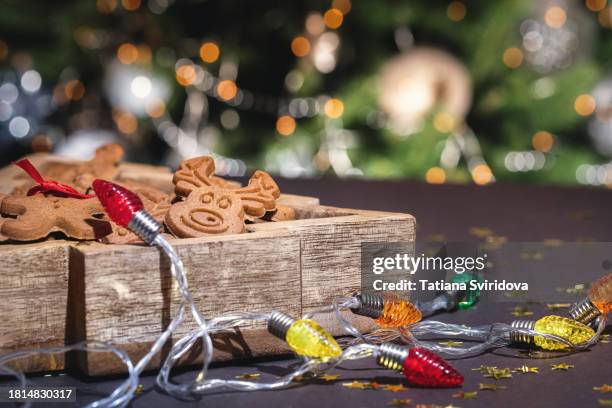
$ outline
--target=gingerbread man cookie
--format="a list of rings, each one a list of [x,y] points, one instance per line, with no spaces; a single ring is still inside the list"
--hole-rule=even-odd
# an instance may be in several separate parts
[[[110,224],[94,216],[103,216],[104,210],[97,199],[83,199],[49,196],[39,194],[30,196],[21,197],[13,196],[7,196],[0,202],[0,213],[17,217],[5,219],[1,226],[0,233],[10,239],[20,241],[31,241],[44,238],[51,233],[59,231],[70,237],[85,240],[98,238],[110,233]]]
[[[122,183],[123,186],[129,189],[137,194],[143,202],[144,208],[153,218],[161,224],[167,212],[171,205],[170,195],[151,187],[134,183]],[[100,241],[109,244],[119,244],[142,243],[142,239],[128,229],[118,225],[109,220],[112,228],[112,233],[102,238]]]
[[[114,179],[117,175],[119,171],[118,166],[124,154],[123,148],[114,142],[100,147],[95,152],[95,156],[90,160],[84,163],[76,165],[65,163],[52,163],[43,171],[45,178],[73,185],[81,192],[86,192],[90,187],[94,179],[99,178],[110,180]]]

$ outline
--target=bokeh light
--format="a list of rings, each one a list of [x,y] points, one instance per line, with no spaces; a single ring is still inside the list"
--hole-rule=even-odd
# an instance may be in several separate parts
[[[192,65],[186,64],[179,66],[176,70],[176,79],[179,84],[183,86],[188,86],[194,83],[196,79],[196,73],[195,69]]]
[[[231,80],[224,80],[218,83],[217,90],[217,94],[221,100],[228,101],[233,99],[237,94],[238,89],[235,82]]]
[[[612,5],[607,7],[598,12],[598,20],[601,26],[605,28],[612,28]]]
[[[37,71],[33,70],[28,70],[22,75],[21,80],[21,86],[25,91],[29,93],[33,93],[37,92],[40,88],[42,83],[42,79],[40,75]]]
[[[548,8],[544,15],[544,19],[547,25],[553,28],[558,28],[562,27],[565,23],[567,19],[567,15],[565,10],[559,6],[553,6]]]
[[[149,96],[151,92],[152,88],[152,84],[151,80],[147,77],[142,75],[139,75],[133,79],[130,85],[130,88],[133,94],[138,98],[145,98]]]
[[[126,64],[131,64],[135,62],[138,58],[138,51],[137,47],[130,43],[123,43],[117,50],[117,57],[121,63]]]
[[[116,9],[117,5],[117,0],[97,0],[96,2],[96,6],[98,11],[103,14],[109,14],[113,12]]]
[[[582,116],[588,116],[592,114],[595,110],[596,106],[596,102],[593,96],[586,94],[582,94],[577,97],[574,104],[574,108],[577,113]]]
[[[296,127],[296,123],[295,119],[288,115],[283,115],[278,118],[276,122],[276,129],[279,134],[283,136],[289,136],[294,133]]]
[[[429,168],[426,173],[425,178],[427,183],[434,184],[443,184],[446,180],[446,174],[445,170],[440,167],[435,167]]]
[[[138,124],[137,120],[134,115],[128,112],[122,111],[118,111],[114,113],[113,118],[118,129],[121,133],[126,134],[131,134],[135,132],[138,128]]]
[[[145,104],[145,110],[148,115],[153,118],[159,118],[165,113],[166,109],[165,104],[163,100],[159,98],[153,98]]]
[[[220,51],[219,47],[216,43],[212,42],[206,42],[201,45],[199,52],[200,57],[204,62],[208,63],[212,63],[218,60],[220,55]]]
[[[77,80],[71,80],[66,83],[64,90],[65,95],[68,100],[77,101],[84,97],[85,91],[85,87],[81,81]]]
[[[298,57],[303,57],[309,54],[311,48],[310,41],[306,38],[302,36],[298,36],[293,39],[291,43],[291,49],[294,55]]]
[[[586,0],[586,6],[589,10],[594,11],[598,11],[602,10],[606,7],[607,1],[608,0]]]
[[[30,128],[30,124],[26,118],[19,116],[15,116],[9,123],[9,133],[16,138],[22,138],[28,135]]]
[[[478,185],[485,185],[491,183],[493,180],[493,175],[491,170],[489,166],[485,164],[477,164],[472,170],[472,177],[474,182]]]
[[[464,19],[467,11],[466,6],[463,2],[459,1],[452,1],[447,8],[447,16],[451,21],[458,22]]]
[[[141,0],[122,0],[122,4],[123,8],[129,11],[133,11],[137,10],[140,6],[141,4]]]
[[[449,133],[454,131],[457,125],[457,121],[455,117],[449,113],[443,111],[437,113],[434,117],[433,124],[435,128],[438,132],[445,133]]]
[[[349,0],[333,0],[332,3],[332,7],[339,10],[345,15],[349,13],[352,7],[351,1]]]
[[[508,68],[515,69],[521,66],[524,57],[523,53],[520,49],[515,47],[512,47],[505,50],[502,58],[504,63]]]
[[[306,31],[313,36],[317,36],[321,34],[325,31],[325,23],[323,17],[320,13],[314,12],[308,15],[305,23]]]
[[[552,148],[554,144],[554,139],[553,135],[549,132],[545,131],[538,131],[533,135],[532,140],[532,145],[535,150],[542,152],[549,152]]]
[[[338,118],[342,116],[344,111],[344,106],[343,102],[339,99],[335,98],[331,98],[325,103],[324,107],[324,111],[326,115],[330,118],[334,119]]]
[[[324,17],[323,15],[325,25],[331,29],[337,29],[342,25],[343,21],[343,14],[339,9],[331,8],[325,12]]]

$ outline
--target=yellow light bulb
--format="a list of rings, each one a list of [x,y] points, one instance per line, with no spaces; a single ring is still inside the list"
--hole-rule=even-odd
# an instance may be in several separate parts
[[[604,316],[612,310],[612,272],[594,282],[591,286],[588,293],[588,297],[591,302],[599,311]]]
[[[341,355],[342,351],[340,347],[333,337],[318,324],[314,321],[309,319],[302,319],[294,322],[287,331],[285,339],[287,343],[297,354],[305,356],[324,359],[335,358]]]
[[[574,344],[577,344],[585,342],[592,338],[595,334],[594,330],[583,324],[568,318],[557,316],[546,316],[535,322],[534,330],[543,333],[556,335],[565,339]],[[567,348],[567,345],[560,342],[536,335],[534,341],[537,346],[547,350],[557,350]]]
[[[390,328],[406,326],[417,322],[421,320],[422,315],[419,309],[411,303],[391,295],[385,295],[384,307],[382,313],[375,321],[381,328]]]

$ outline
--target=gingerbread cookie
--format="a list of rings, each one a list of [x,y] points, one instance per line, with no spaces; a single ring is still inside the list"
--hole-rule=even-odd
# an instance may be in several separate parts
[[[97,199],[83,199],[48,196],[41,194],[34,195],[22,197],[10,196],[5,197],[0,204],[0,213],[17,217],[5,219],[1,226],[0,233],[12,240],[25,241],[31,241],[44,238],[52,232],[61,232],[70,237],[85,240],[99,238],[111,232],[109,223],[93,216],[102,216],[105,212]]]
[[[161,224],[167,212],[171,205],[170,196],[161,191],[151,187],[134,183],[122,183],[123,186],[129,189],[137,194],[143,202],[144,208],[153,218]],[[118,225],[109,220],[112,228],[112,233],[102,238],[100,242],[111,244],[119,244],[142,243],[142,239],[137,235],[128,229]]]
[[[296,215],[295,210],[291,207],[284,205],[277,205],[275,211],[267,212],[263,219],[268,221],[272,221],[276,222],[281,221],[296,220]]]
[[[176,236],[185,238],[203,236],[211,234],[226,234],[243,232],[245,217],[249,220],[262,217],[268,212],[276,209],[276,197],[281,194],[276,184],[266,172],[257,172],[249,181],[248,186],[237,188],[227,188],[225,184],[220,184],[213,179],[215,167],[211,157],[204,156],[188,160],[182,162],[173,179],[177,195],[188,198],[184,201],[173,204],[165,218],[165,222],[168,227]]]
[[[124,154],[123,148],[115,143],[102,146],[96,150],[93,158],[86,162],[78,165],[63,163],[53,163],[47,166],[44,172],[45,178],[72,185],[82,192],[86,192],[90,187],[94,179],[99,178],[110,180],[114,179],[118,173],[118,166]]]
[[[263,189],[270,194],[276,199],[280,197],[280,190],[278,186],[271,176],[267,173],[258,169],[251,177],[251,179],[255,179],[259,181],[262,185]]]
[[[214,186],[208,186],[193,190],[185,201],[173,204],[167,213],[165,219],[165,223],[170,231],[176,236],[182,238],[199,237],[214,234],[232,234],[244,232],[244,211],[241,199],[230,190]]]

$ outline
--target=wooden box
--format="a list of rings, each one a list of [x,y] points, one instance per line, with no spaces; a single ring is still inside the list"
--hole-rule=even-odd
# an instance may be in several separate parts
[[[170,321],[177,308],[179,296],[164,255],[156,248],[143,245],[106,245],[101,243],[59,240],[25,244],[0,244],[0,293],[3,311],[0,321],[0,354],[18,349],[57,346],[86,339],[110,342],[124,349],[135,360],[142,356]],[[411,215],[320,206],[318,199],[284,194],[279,201],[296,209],[297,220],[248,224],[248,233],[171,241],[187,268],[190,287],[195,299],[205,316],[210,317],[229,312],[279,310],[295,317],[328,306],[334,298],[360,288],[360,252],[362,242],[414,241],[415,237],[415,220]],[[216,361],[286,353],[285,343],[269,334],[263,324],[254,324],[214,337]],[[40,356],[19,361],[18,367],[27,371],[57,370],[73,364],[92,375],[124,372],[118,359],[102,353],[81,354],[66,357]],[[164,168],[125,164],[121,169],[118,179],[146,181],[166,190],[172,190],[170,171]],[[13,168],[0,169],[1,192],[8,193],[21,177]],[[343,334],[331,314],[322,314],[314,317],[335,336]],[[374,327],[370,319],[349,315],[364,332]],[[173,337],[177,338],[196,326],[190,316]],[[31,160],[41,168],[55,157],[35,156]],[[185,358],[183,363],[195,363],[199,355],[195,352]],[[152,361],[150,368],[158,367],[163,354]]]

